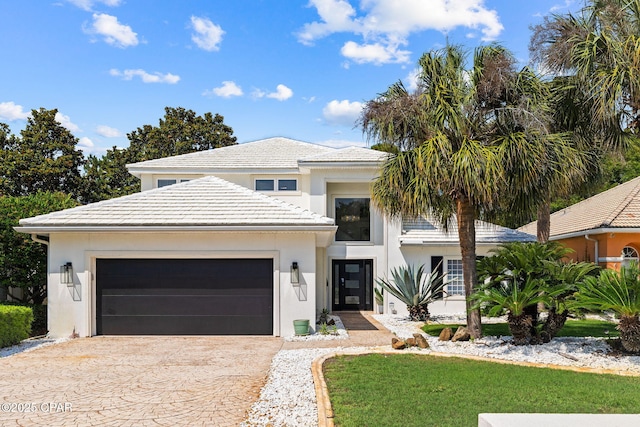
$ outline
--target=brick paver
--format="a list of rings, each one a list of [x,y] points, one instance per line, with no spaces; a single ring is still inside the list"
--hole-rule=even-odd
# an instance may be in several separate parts
[[[272,358],[282,346],[282,339],[271,337],[96,337],[77,339],[0,359],[3,373],[0,377],[0,426],[36,426],[236,426],[240,424],[265,383]]]

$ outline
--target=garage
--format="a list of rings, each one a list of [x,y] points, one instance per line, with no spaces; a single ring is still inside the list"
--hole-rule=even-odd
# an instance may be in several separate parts
[[[96,260],[96,323],[98,335],[273,335],[274,270],[273,259],[100,259]]]

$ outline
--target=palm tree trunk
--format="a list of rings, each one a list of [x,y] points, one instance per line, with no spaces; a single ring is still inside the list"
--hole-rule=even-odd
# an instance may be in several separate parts
[[[549,241],[550,233],[550,202],[547,196],[538,207],[537,212],[537,241],[541,243],[545,243]]]
[[[463,281],[465,288],[465,293],[467,313],[467,326],[471,337],[475,339],[482,336],[480,309],[471,310],[471,303],[470,296],[477,284],[476,261],[475,211],[467,196],[463,196],[456,199],[457,209],[457,216],[459,239],[462,257],[463,275]]]

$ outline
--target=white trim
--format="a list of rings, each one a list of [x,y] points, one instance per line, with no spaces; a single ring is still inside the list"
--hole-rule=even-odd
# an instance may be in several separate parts
[[[607,262],[620,262],[622,261],[622,257],[599,257],[598,259],[598,263]]]
[[[172,258],[185,259],[210,259],[269,258],[273,260],[273,336],[281,336],[280,271],[280,254],[279,250],[265,251],[229,251],[225,250],[203,251],[174,251],[170,250],[156,251],[139,251],[133,250],[129,251],[113,250],[86,250],[85,255],[85,265],[91,266],[89,274],[92,279],[89,283],[91,287],[90,297],[84,303],[90,318],[88,326],[91,336],[95,336],[97,332],[97,315],[96,300],[97,290],[95,278],[96,272],[96,259],[152,259]]]
[[[218,226],[212,225],[201,226],[195,225],[187,225],[183,226],[177,225],[149,225],[117,226],[101,225],[67,226],[63,225],[49,226],[23,226],[13,227],[16,231],[29,234],[40,233],[65,232],[63,233],[84,232],[199,232],[203,231],[238,232],[274,232],[278,231],[295,232],[335,232],[338,226],[332,225],[256,225],[247,224],[245,225],[222,225]]]
[[[591,235],[613,233],[640,233],[640,227],[634,228],[630,227],[624,228],[612,228],[608,227],[606,228],[597,228],[584,230],[568,233],[561,234],[550,236],[550,240],[557,240],[576,237],[582,237],[586,235]]]

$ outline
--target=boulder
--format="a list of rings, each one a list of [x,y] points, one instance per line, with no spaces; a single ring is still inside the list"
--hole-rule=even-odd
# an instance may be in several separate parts
[[[422,335],[418,333],[415,333],[413,336],[418,347],[422,349],[429,348],[429,345],[425,337]]]
[[[453,333],[452,329],[449,327],[447,327],[443,329],[439,335],[439,341],[448,341],[452,339]]]
[[[470,333],[469,333],[467,328],[463,326],[460,326],[456,331],[451,340],[452,342],[463,341],[469,341],[470,339]]]
[[[405,342],[407,347],[415,347],[417,345],[416,340],[415,338],[407,338]]]
[[[405,341],[394,337],[393,339],[392,337],[392,342],[391,344],[393,349],[399,350],[402,349],[406,348],[406,343]]]

